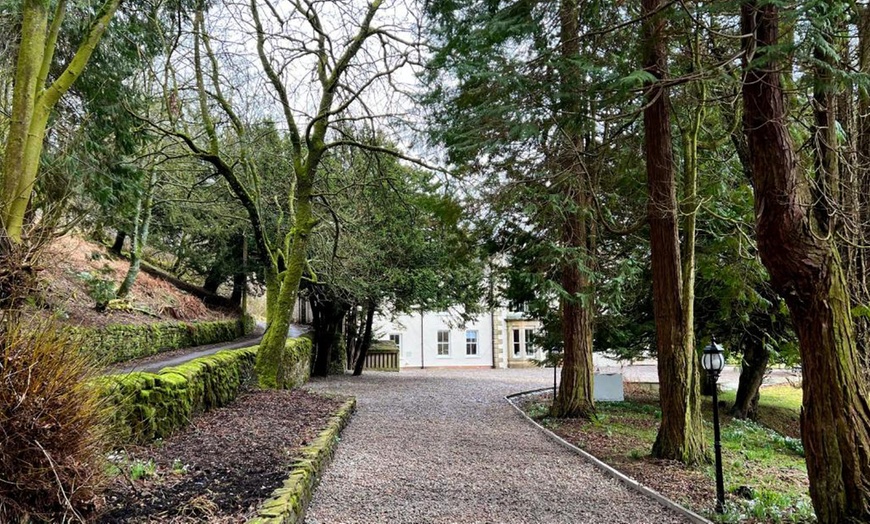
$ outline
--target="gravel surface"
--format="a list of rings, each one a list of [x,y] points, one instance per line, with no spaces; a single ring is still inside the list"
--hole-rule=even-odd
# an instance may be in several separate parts
[[[307,524],[373,523],[496,523],[500,524],[535,523],[680,523],[689,521],[615,481],[531,427],[502,397],[507,394],[546,386],[553,372],[541,369],[515,370],[403,370],[400,374],[366,372],[363,377],[335,377],[310,382],[309,389],[356,395],[359,409],[344,432],[334,460],[324,476],[307,513]]]

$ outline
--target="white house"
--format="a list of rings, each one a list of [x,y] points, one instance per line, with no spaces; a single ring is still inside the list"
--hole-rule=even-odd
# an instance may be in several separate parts
[[[401,315],[393,318],[381,316],[375,318],[374,330],[379,338],[389,338],[400,347],[400,367],[430,368],[435,367],[492,367],[499,368],[532,366],[535,360],[543,357],[542,351],[530,342],[531,334],[540,329],[540,323],[519,312],[512,312],[499,308],[477,316],[464,324],[456,312],[429,312],[413,315]]]

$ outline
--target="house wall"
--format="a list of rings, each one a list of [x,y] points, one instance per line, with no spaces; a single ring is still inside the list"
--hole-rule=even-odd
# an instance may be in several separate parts
[[[534,360],[543,358],[543,352],[538,349],[530,356],[526,351],[526,330],[539,331],[540,322],[526,318],[522,313],[511,312],[500,308],[485,312],[461,326],[458,314],[447,312],[426,312],[421,320],[420,314],[402,315],[395,318],[381,316],[375,317],[374,328],[377,339],[387,339],[398,334],[400,351],[400,366],[405,367],[492,367],[501,368],[534,366]],[[478,334],[478,351],[476,356],[466,355],[466,330],[476,330]],[[441,329],[449,332],[450,352],[448,356],[438,355],[438,333]],[[521,350],[519,356],[513,353],[513,329],[521,329]]]
[[[493,343],[492,316],[487,312],[462,325],[457,315],[446,312],[430,312],[423,315],[422,324],[420,315],[402,315],[395,318],[375,317],[374,328],[378,338],[388,339],[392,335],[399,334],[400,362],[401,367],[491,367],[493,363]],[[477,355],[466,355],[466,330],[477,330]],[[438,332],[443,330],[449,332],[449,356],[438,355]]]

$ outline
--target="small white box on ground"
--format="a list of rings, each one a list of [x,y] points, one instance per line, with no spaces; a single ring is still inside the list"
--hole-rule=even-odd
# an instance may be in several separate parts
[[[594,373],[593,396],[595,401],[624,401],[623,376],[621,373],[606,373],[608,374]]]

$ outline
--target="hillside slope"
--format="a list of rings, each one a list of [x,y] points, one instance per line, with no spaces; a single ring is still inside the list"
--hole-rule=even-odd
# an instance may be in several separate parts
[[[95,296],[115,289],[124,277],[129,266],[129,261],[111,256],[105,246],[69,234],[56,240],[48,248],[42,260],[40,273],[41,293],[39,311],[41,315],[54,314],[65,323],[87,326],[99,326],[111,324],[140,324],[174,320],[197,321],[224,320],[235,316],[232,312],[209,309],[196,297],[179,289],[167,282],[144,272],[140,273],[127,301],[130,307],[126,309],[108,309],[102,312],[97,311]]]

